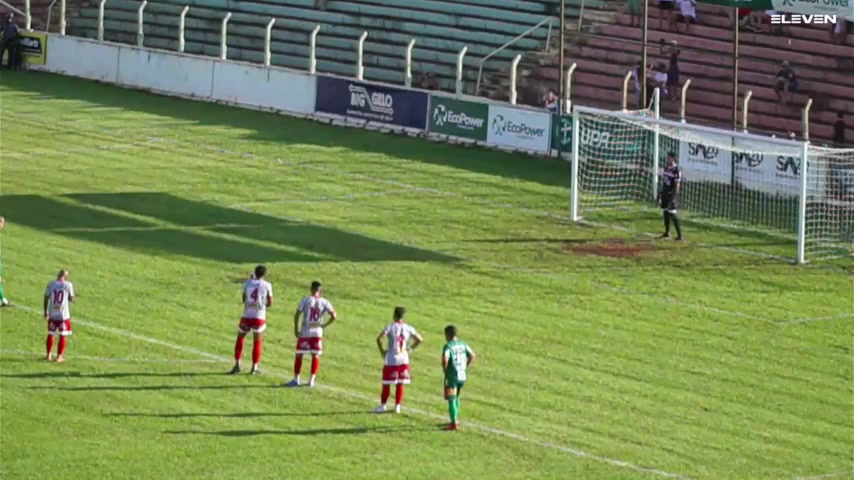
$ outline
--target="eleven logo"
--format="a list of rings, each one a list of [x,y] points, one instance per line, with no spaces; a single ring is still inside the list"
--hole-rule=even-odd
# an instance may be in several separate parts
[[[351,94],[351,106],[362,108],[367,107],[370,111],[391,116],[394,115],[393,100],[392,95],[379,92],[370,92],[363,86],[350,84],[348,88]]]

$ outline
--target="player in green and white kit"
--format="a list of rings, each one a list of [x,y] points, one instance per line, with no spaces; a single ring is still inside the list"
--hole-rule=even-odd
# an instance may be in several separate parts
[[[5,296],[5,293],[3,289],[2,280],[2,262],[0,262],[0,307],[4,307],[10,304],[9,303]],[[0,230],[2,230],[5,225],[5,221],[4,217],[0,217]]]
[[[449,430],[458,430],[458,417],[460,405],[460,394],[467,378],[467,368],[474,362],[476,355],[468,345],[457,337],[457,328],[453,325],[448,325],[444,330],[447,343],[443,346],[442,361],[442,366],[444,374],[444,396],[448,403],[450,419],[450,424],[444,429]]]

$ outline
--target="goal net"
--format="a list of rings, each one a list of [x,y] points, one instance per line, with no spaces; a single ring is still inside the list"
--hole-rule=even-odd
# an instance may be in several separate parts
[[[815,260],[850,255],[852,243],[852,219],[854,215],[854,151],[813,147],[806,143],[747,134],[657,119],[634,112],[617,112],[577,107],[573,116],[571,215],[573,219],[653,234],[663,232],[660,212],[655,204],[661,174],[669,153],[675,155],[683,177],[678,203],[679,216],[691,225],[688,235],[702,242],[786,259]]]

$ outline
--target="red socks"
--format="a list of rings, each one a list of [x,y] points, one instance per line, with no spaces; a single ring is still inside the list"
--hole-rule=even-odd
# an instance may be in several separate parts
[[[242,357],[243,353],[245,340],[245,336],[238,336],[235,345],[234,353],[234,357],[235,361],[240,361]]]
[[[253,365],[257,365],[260,361],[262,349],[262,340],[254,340],[253,344],[252,357]],[[242,344],[241,347],[242,349]]]
[[[67,342],[67,338],[63,336],[60,336],[58,344],[58,356],[63,356],[66,346]]]
[[[386,404],[389,398],[390,394],[390,385],[384,385],[382,386],[381,399],[381,404],[384,405]]]
[[[396,387],[395,401],[396,405],[400,405],[402,402],[404,394],[404,385],[402,384],[397,384]]]
[[[294,367],[294,373],[295,377],[300,375],[302,365],[303,357],[302,355],[297,355],[295,356]]]
[[[318,373],[320,365],[320,359],[317,355],[312,357],[311,370],[311,375],[315,375]]]
[[[54,336],[50,335],[48,335],[46,341],[46,351],[47,355],[50,355],[53,347],[54,341]]]

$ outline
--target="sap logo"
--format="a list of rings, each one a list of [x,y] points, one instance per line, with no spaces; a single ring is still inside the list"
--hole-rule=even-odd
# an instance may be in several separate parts
[[[792,157],[778,156],[777,161],[776,169],[778,172],[786,174],[787,173],[794,176],[799,176],[800,166],[800,159]]]
[[[716,147],[712,147],[700,144],[689,143],[688,150],[690,156],[695,157],[701,157],[707,160],[712,160],[716,158],[719,154],[719,149]]]
[[[587,128],[589,129],[582,129],[580,133],[580,140],[581,144],[588,146],[600,147],[604,148],[609,146],[610,140],[610,133],[605,131],[596,130]]]
[[[742,152],[738,153],[734,153],[734,157],[735,163],[740,164],[746,164],[747,167],[754,168],[759,166],[763,162],[764,158],[764,154],[753,154]]]
[[[393,95],[380,92],[369,92],[365,87],[356,85],[350,85],[349,90],[351,94],[351,106],[362,108],[366,107],[372,112],[390,115],[394,115],[393,102]]]

